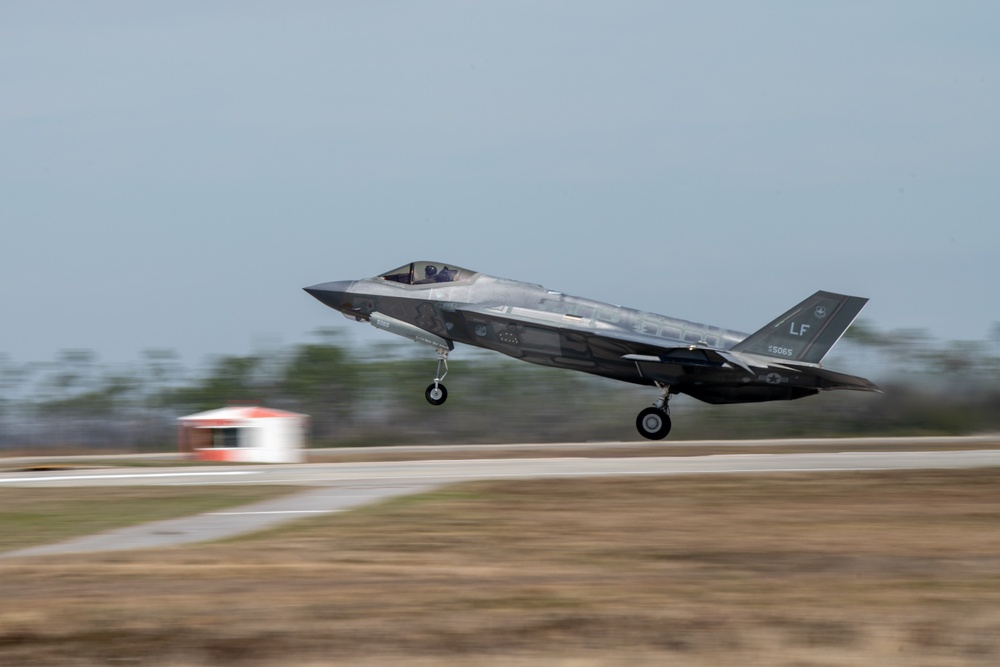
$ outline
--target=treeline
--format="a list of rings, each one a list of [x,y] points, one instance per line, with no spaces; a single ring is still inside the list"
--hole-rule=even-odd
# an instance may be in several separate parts
[[[636,413],[655,399],[657,391],[567,371],[534,366],[462,346],[452,353],[448,403],[438,408],[427,404],[422,393],[434,376],[437,360],[424,347],[390,340],[362,350],[340,341],[327,330],[317,342],[243,356],[219,356],[200,372],[187,369],[171,350],[148,350],[132,367],[107,367],[90,350],[65,350],[52,362],[19,365],[0,357],[0,447],[13,451],[46,447],[143,451],[174,449],[177,417],[234,403],[252,403],[310,414],[312,446],[380,445],[393,444],[641,440],[633,427]],[[941,342],[918,330],[884,332],[864,322],[854,325],[828,362],[829,367],[870,377],[886,390],[883,395],[835,391],[799,401],[752,405],[710,406],[681,396],[673,399],[674,439],[871,435],[960,434],[1000,430],[1000,325],[989,341]]]

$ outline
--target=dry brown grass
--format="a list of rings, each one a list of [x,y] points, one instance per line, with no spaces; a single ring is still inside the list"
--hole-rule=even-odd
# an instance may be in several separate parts
[[[787,667],[997,665],[1000,661],[1000,470],[927,472],[561,480],[465,484],[355,512],[311,519],[276,531],[223,544],[153,552],[6,561],[0,568],[0,665],[135,665],[165,667],[220,665],[483,665],[487,667],[633,665],[779,665]]]

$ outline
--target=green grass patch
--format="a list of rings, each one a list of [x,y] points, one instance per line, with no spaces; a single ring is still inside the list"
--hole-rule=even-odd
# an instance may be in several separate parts
[[[0,488],[0,551],[48,543],[135,524],[197,514],[250,503],[300,491],[300,487],[229,485],[225,486],[62,488]]]

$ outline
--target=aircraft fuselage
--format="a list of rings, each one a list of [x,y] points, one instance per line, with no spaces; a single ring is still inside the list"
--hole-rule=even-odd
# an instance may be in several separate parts
[[[432,262],[414,262],[373,278],[325,283],[306,288],[307,292],[348,317],[437,348],[438,376],[426,391],[427,401],[440,406],[447,398],[440,372],[456,342],[487,349],[536,364],[580,371],[622,381],[658,386],[661,399],[638,415],[637,428],[646,438],[661,439],[671,429],[667,406],[671,394],[684,393],[709,403],[736,403],[794,399],[833,389],[879,391],[869,380],[825,369],[819,363],[863,308],[868,299],[818,291],[752,335],[557,292],[535,284],[494,277],[456,267],[439,267]]]

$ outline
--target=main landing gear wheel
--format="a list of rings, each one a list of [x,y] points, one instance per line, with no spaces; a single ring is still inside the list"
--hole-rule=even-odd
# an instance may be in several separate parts
[[[448,394],[447,390],[443,384],[437,383],[428,386],[425,392],[426,400],[431,404],[436,406],[442,404],[446,401]]]
[[[655,407],[650,407],[641,411],[637,417],[636,422],[637,429],[642,436],[651,440],[660,440],[666,437],[671,428],[671,420],[669,415],[665,410]]]

